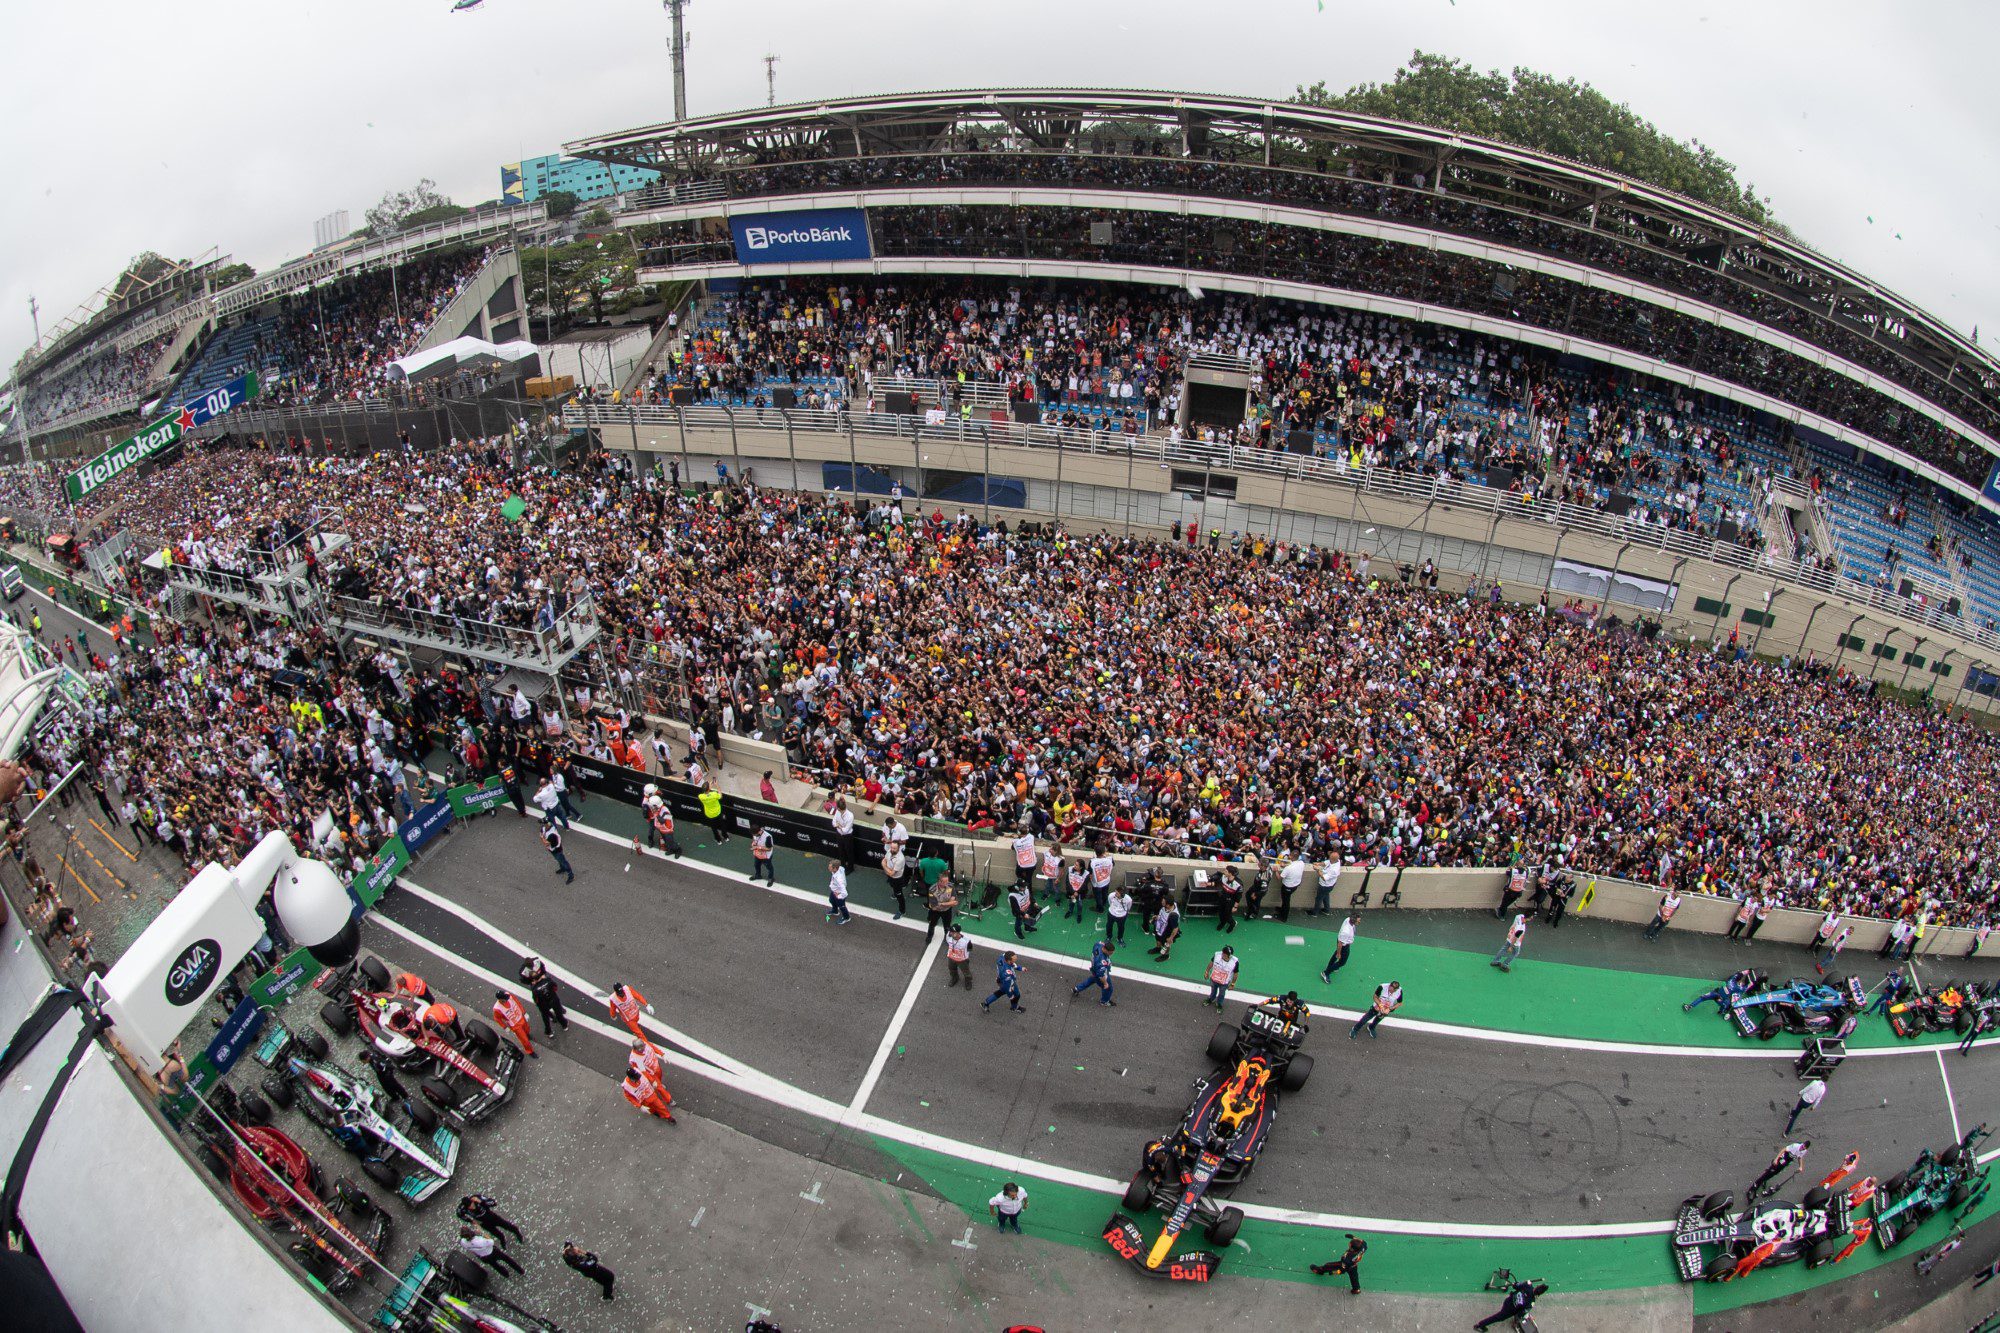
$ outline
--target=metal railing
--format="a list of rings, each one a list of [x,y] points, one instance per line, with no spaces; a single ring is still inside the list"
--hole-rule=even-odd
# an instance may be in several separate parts
[[[370,599],[336,596],[327,599],[327,614],[340,628],[373,637],[385,635],[402,640],[416,640],[442,649],[523,663],[549,671],[558,670],[595,637],[598,627],[593,600],[587,596],[576,600],[547,625],[515,626],[467,619],[452,614],[400,607]]]
[[[1254,473],[1349,488],[1364,496],[1486,514],[1498,520],[1536,521],[1588,533],[1638,550],[1707,561],[1759,574],[1793,587],[1831,595],[1903,619],[1931,626],[2000,652],[2000,635],[1933,607],[1839,573],[1784,562],[1741,544],[1566,502],[1396,469],[1349,466],[1344,459],[1292,453],[1255,446],[1037,424],[954,419],[930,425],[921,417],[828,410],[733,409],[722,405],[625,405],[617,407],[588,405],[565,408],[565,423],[598,427],[628,425],[676,431],[733,433],[745,429],[804,431],[863,437],[1053,450],[1231,473]]]

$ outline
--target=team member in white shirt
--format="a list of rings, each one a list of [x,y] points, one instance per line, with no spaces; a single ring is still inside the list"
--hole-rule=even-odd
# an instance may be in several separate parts
[[[851,923],[851,915],[847,906],[848,892],[846,862],[837,860],[832,867],[829,884],[829,910],[825,917],[830,922],[843,925]]]
[[[752,873],[752,883],[760,881],[775,886],[774,863],[774,836],[766,825],[758,825],[749,840],[753,866]]]
[[[1332,973],[1345,966],[1358,929],[1358,913],[1349,912],[1338,931],[1336,948],[1320,975],[1323,982],[1330,981]]]
[[[1011,845],[1015,861],[1015,882],[1017,888],[1032,888],[1032,882],[1040,859],[1032,832],[1024,830],[1012,840]]]
[[[1292,896],[1303,884],[1307,864],[1304,859],[1287,856],[1280,869],[1281,899],[1277,920],[1288,922]]]
[[[1096,911],[1102,913],[1106,908],[1114,867],[1114,860],[1104,848],[1100,847],[1089,863],[1091,887]]]
[[[1133,897],[1121,887],[1114,887],[1106,898],[1105,933],[1107,939],[1123,942],[1126,922],[1133,906]]]
[[[895,911],[892,919],[899,920],[905,915],[906,907],[905,890],[908,878],[908,869],[901,843],[887,843],[881,865],[895,901]]]
[[[1234,954],[1232,946],[1226,946],[1212,956],[1206,975],[1209,983],[1209,994],[1207,1002],[1221,1011],[1228,991],[1237,977],[1240,961]]]
[[[1403,993],[1399,983],[1395,981],[1389,981],[1377,986],[1370,1008],[1362,1014],[1350,1031],[1350,1039],[1354,1039],[1365,1029],[1373,1040],[1382,1020],[1400,1006],[1403,1000]]]

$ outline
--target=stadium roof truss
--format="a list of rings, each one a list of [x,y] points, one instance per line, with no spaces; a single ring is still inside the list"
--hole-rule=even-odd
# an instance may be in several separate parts
[[[2000,414],[2000,365],[1964,336],[1876,283],[1781,234],[1673,193],[1567,159],[1489,140],[1303,104],[1218,95],[1129,90],[997,89],[867,96],[762,108],[659,124],[567,143],[569,154],[660,171],[668,178],[652,196],[688,199],[687,186],[741,170],[790,162],[984,151],[1174,158],[1337,174],[1422,190],[1513,213],[1527,220],[1565,224],[1626,245],[1720,269],[1761,296],[1779,298],[1889,348],[1920,373],[1970,395]]]

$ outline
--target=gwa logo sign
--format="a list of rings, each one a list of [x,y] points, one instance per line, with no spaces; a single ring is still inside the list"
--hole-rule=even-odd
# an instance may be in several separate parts
[[[165,996],[170,1005],[184,1007],[201,999],[220,971],[221,953],[218,942],[212,938],[205,938],[188,944],[168,971],[165,982]]]

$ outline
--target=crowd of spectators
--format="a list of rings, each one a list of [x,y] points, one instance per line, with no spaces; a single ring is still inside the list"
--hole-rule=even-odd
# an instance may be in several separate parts
[[[2000,434],[2000,387],[1964,373],[1895,332],[1900,319],[1828,276],[1762,245],[1718,242],[1630,201],[1591,193],[1555,194],[1544,180],[1522,184],[1461,162],[1440,185],[1428,173],[1286,154],[1272,165],[1178,156],[1158,142],[1098,135],[1072,152],[1025,151],[969,137],[950,152],[768,163],[720,173],[720,180],[734,197],[913,184],[1018,186],[1024,184],[1166,193],[1275,203],[1461,235],[1540,253],[1712,303],[1793,335],[1904,386],[1990,433]]]
[[[491,441],[430,456],[341,464],[232,451],[220,473],[181,463],[162,474],[189,478],[182,515],[213,506],[212,531],[299,532],[311,516],[360,530],[352,569],[379,563],[375,596],[459,590],[531,604],[549,585],[590,592],[602,617],[607,674],[672,665],[688,689],[690,721],[758,734],[786,746],[799,769],[901,810],[1004,831],[1024,824],[1071,844],[1237,859],[1287,852],[1364,865],[1548,864],[1844,911],[1970,922],[1995,910],[1985,849],[1995,833],[2000,741],[1963,720],[1877,698],[1866,683],[1806,662],[1777,666],[1635,632],[1565,608],[1502,603],[1498,588],[1443,586],[1437,573],[1265,538],[1186,534],[1161,539],[980,526],[970,518],[739,486],[698,495],[599,455],[563,472],[527,468]],[[382,828],[378,754],[394,756],[405,721],[448,716],[393,659],[343,660],[310,630],[204,630],[96,667],[108,693],[69,745],[132,782],[174,785],[168,822],[198,850],[328,808],[347,828]],[[275,672],[326,672],[339,716],[289,718]],[[518,525],[499,513],[508,494],[527,502]],[[210,558],[197,531],[176,558]],[[253,479],[249,487],[212,487],[216,475]]]
[[[153,373],[173,334],[169,332],[124,351],[108,345],[53,380],[36,382],[25,395],[29,426],[39,429],[92,410],[125,406],[153,381]]]
[[[262,375],[261,398],[264,406],[302,406],[375,400],[387,395],[389,363],[415,349],[437,319],[490,259],[490,252],[466,251],[414,259],[389,270],[372,270],[331,285],[281,298],[275,311],[256,321],[253,336],[220,367],[203,363],[196,372],[204,382],[224,383],[254,369]]]
[[[1748,504],[1709,492],[1710,472],[1738,478],[1740,496],[1765,476],[1719,428],[1695,421],[1696,395],[1617,372],[1591,377],[1538,350],[1472,333],[1387,316],[1224,295],[1197,300],[1176,289],[911,278],[892,283],[755,284],[721,306],[668,358],[647,395],[658,401],[684,386],[698,402],[713,397],[763,403],[772,384],[833,380],[848,401],[878,410],[877,381],[942,383],[949,410],[968,384],[985,382],[1039,408],[1043,419],[1084,426],[1064,414],[1088,411],[1090,427],[1136,433],[1179,418],[1188,355],[1219,352],[1255,370],[1246,417],[1228,437],[1246,445],[1286,449],[1298,431],[1312,434],[1316,452],[1361,467],[1393,467],[1456,480],[1486,481],[1603,510],[1629,496],[1631,521],[1711,534],[1727,519],[1744,545],[1761,545],[1760,518]]]

